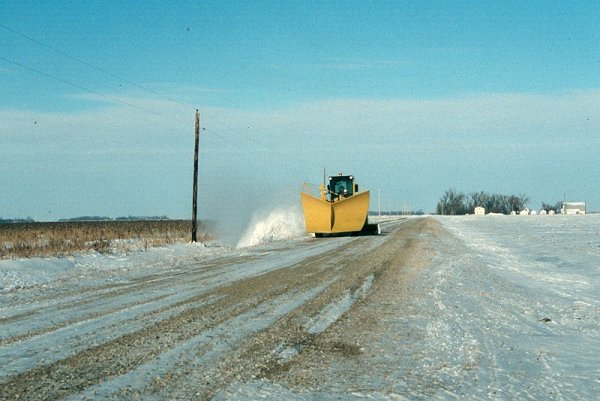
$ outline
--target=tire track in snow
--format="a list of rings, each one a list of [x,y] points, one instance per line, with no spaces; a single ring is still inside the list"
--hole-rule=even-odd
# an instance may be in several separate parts
[[[311,288],[336,277],[338,269],[336,262],[353,250],[343,250],[339,252],[327,253],[357,240],[344,238],[335,241],[321,242],[311,242],[309,246],[297,245],[290,255],[274,252],[268,252],[249,263],[232,264],[202,278],[202,274],[192,275],[178,274],[168,276],[174,281],[150,279],[146,288],[140,283],[140,292],[156,293],[168,287],[180,290],[187,287],[190,292],[171,294],[172,298],[155,299],[133,307],[129,304],[120,310],[108,312],[99,317],[90,317],[59,328],[52,326],[50,331],[37,335],[49,339],[44,343],[35,338],[22,350],[41,350],[43,357],[26,356],[22,360],[9,343],[4,350],[6,358],[17,358],[18,362],[11,362],[23,373],[15,375],[10,372],[0,385],[2,399],[11,399],[18,395],[23,399],[32,398],[44,394],[59,397],[76,392],[115,374],[123,374],[160,357],[170,350],[220,325],[237,316],[245,316],[258,306],[278,296],[285,298],[285,294],[294,288]],[[61,350],[53,357],[46,351],[53,339],[64,345],[79,338],[81,342],[70,350]],[[279,275],[286,276],[293,272],[297,278],[274,285]],[[115,330],[100,342],[98,332],[109,332]],[[312,265],[311,272],[302,271],[307,262]],[[302,276],[311,282],[304,283],[297,279]],[[59,308],[56,313],[64,313],[68,308]],[[156,312],[162,308],[164,314],[161,318]],[[88,336],[96,336],[95,342]],[[270,285],[262,280],[273,281]],[[191,278],[194,284],[186,283]],[[21,389],[28,389],[24,394]]]

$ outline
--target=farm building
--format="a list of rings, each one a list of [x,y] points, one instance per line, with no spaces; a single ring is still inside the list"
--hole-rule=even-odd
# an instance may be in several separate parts
[[[585,202],[563,202],[561,208],[561,214],[585,214],[586,212],[586,207]]]

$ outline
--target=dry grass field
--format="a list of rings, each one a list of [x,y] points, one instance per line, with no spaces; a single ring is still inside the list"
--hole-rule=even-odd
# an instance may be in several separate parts
[[[0,224],[0,259],[19,257],[36,257],[61,256],[93,250],[104,253],[117,252],[124,252],[134,249],[141,249],[170,243],[191,241],[191,220],[140,220],[138,221],[95,221],[73,222],[36,222]],[[201,225],[198,229],[200,242],[208,237],[202,233]]]

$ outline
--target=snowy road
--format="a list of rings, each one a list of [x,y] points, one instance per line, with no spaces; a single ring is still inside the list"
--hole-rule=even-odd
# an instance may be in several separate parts
[[[218,246],[184,245],[114,257],[90,255],[75,258],[0,262],[0,399],[130,400],[207,399],[223,400],[282,399],[298,400],[411,399],[495,399],[592,400],[600,391],[600,216],[507,216],[423,218],[385,222],[382,236],[372,237],[317,239],[304,237],[238,250]]]
[[[209,394],[221,385],[230,373],[244,365],[229,367],[226,372],[219,371],[218,364],[233,350],[257,333],[270,327],[278,320],[326,293],[330,296],[337,293],[332,288],[343,282],[340,278],[348,260],[371,250],[386,241],[387,237],[339,238],[323,241],[303,236],[294,240],[243,249],[233,249],[217,246],[190,245],[153,250],[117,258],[97,254],[64,259],[5,261],[0,265],[2,291],[0,307],[0,399],[21,399],[126,399],[134,393],[146,398],[164,399],[178,383],[174,376],[214,375],[200,386],[186,386],[184,398],[197,394]],[[339,312],[315,313],[315,322],[309,329],[314,333],[324,330],[344,308],[339,306]],[[172,378],[168,386],[159,385],[165,377]],[[208,368],[193,369],[205,365],[215,366],[212,374]]]

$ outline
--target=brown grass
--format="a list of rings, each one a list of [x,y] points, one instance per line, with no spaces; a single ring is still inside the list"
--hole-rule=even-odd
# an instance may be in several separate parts
[[[117,252],[127,252],[128,250],[141,249],[177,242],[189,242],[191,238],[191,220],[143,220],[141,221],[97,221],[75,222],[40,222],[0,224],[0,259],[16,257],[36,257],[61,256],[93,250],[104,253]],[[208,234],[200,234],[203,226],[199,225],[198,234],[199,242],[208,239]]]

